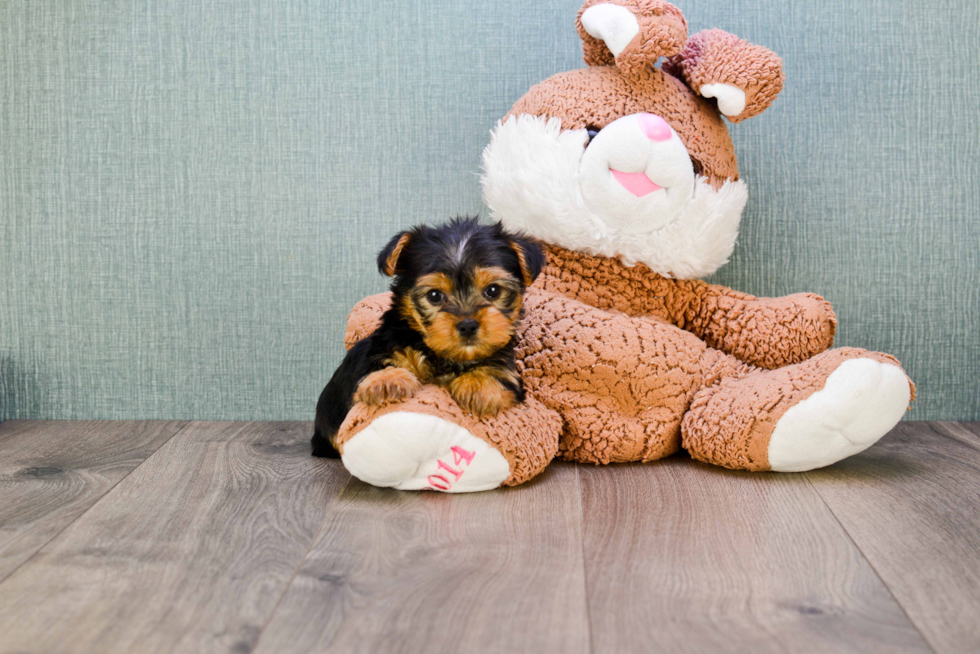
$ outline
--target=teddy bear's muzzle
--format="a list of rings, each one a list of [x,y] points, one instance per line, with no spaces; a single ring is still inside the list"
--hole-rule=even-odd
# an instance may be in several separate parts
[[[648,113],[637,113],[617,119],[598,132],[589,142],[582,158],[580,182],[583,199],[590,209],[603,218],[608,226],[622,233],[646,233],[660,228],[676,219],[690,203],[693,194],[695,175],[689,152],[677,134],[662,117]]]

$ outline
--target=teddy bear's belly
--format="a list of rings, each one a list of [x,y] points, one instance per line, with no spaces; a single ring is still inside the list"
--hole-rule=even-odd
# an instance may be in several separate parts
[[[518,340],[518,366],[527,390],[549,407],[559,412],[565,421],[559,456],[569,460],[599,463],[659,459],[680,449],[680,422],[702,380],[701,360],[707,346],[697,337],[664,322],[597,309],[573,299],[538,289],[530,289],[525,301],[526,313]]]

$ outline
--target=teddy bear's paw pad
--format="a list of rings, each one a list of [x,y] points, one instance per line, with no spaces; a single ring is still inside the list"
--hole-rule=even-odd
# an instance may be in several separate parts
[[[435,416],[397,410],[377,418],[343,445],[342,461],[348,471],[362,481],[380,487],[390,487],[402,490],[434,490],[453,493],[483,491],[499,487],[510,475],[509,464],[503,455],[459,425]]]
[[[772,470],[787,472],[805,471],[827,466],[870,447],[895,426],[902,417],[910,401],[910,386],[906,375],[899,367],[866,358],[846,360],[828,377],[823,388],[789,409],[778,421],[770,437],[768,448],[768,460]]]

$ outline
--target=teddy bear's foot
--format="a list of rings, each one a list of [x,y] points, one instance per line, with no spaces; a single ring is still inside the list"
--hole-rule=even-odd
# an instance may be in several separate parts
[[[510,475],[510,467],[503,455],[459,425],[435,416],[404,411],[396,411],[379,417],[345,443],[341,460],[352,475],[369,484],[403,490],[437,490],[456,493],[488,490],[499,487]]]
[[[789,409],[778,421],[769,439],[768,454],[770,468],[775,471],[803,471],[824,467],[867,449],[894,427],[904,414],[910,401],[910,386],[906,374],[897,366],[867,358],[846,360],[827,379],[823,388]]]
[[[403,490],[433,490],[456,493],[489,490],[504,485],[519,484],[541,472],[557,451],[561,421],[558,415],[532,398],[491,418],[480,419],[463,411],[443,388],[425,385],[417,395],[402,402],[392,402],[379,406],[355,404],[338,433],[337,441],[342,461],[351,474],[369,484]]]
[[[825,352],[801,363],[773,370],[756,370],[723,379],[699,391],[682,423],[683,446],[697,459],[729,468],[747,470],[804,471],[827,466],[866,449],[876,442],[900,420],[914,394],[914,387],[896,360],[888,355],[852,348],[841,348]]]

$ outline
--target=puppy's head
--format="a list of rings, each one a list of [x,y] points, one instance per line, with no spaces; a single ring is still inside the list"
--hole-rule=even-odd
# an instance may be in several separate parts
[[[538,244],[522,235],[506,232],[500,224],[480,225],[475,218],[457,218],[439,227],[419,226],[395,236],[378,255],[378,266],[382,274],[395,277],[392,287],[396,305],[409,325],[420,334],[428,347],[445,359],[467,362],[489,357],[511,340],[520,317],[523,292],[539,274],[544,263],[544,255]]]

